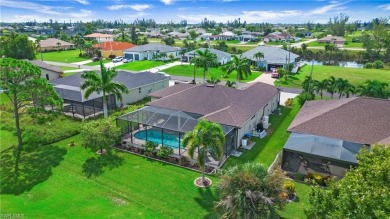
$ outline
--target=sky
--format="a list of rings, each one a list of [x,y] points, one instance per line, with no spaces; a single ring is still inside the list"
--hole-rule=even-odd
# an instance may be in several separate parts
[[[111,21],[120,19],[129,24],[137,18],[153,19],[158,23],[165,23],[169,21],[179,22],[181,20],[186,20],[190,24],[198,23],[205,18],[219,22],[225,22],[240,18],[242,22],[253,23],[269,22],[270,23],[289,23],[300,24],[308,22],[309,20],[315,23],[327,23],[331,17],[336,16],[341,13],[345,13],[350,17],[348,21],[354,21],[359,20],[363,22],[372,20],[373,18],[390,16],[390,2],[383,0],[347,0],[343,1],[331,0],[301,0],[299,1],[289,0],[188,0],[71,0],[0,0],[0,17],[2,22],[24,22],[28,21],[47,22],[51,19],[61,22],[89,21],[99,19],[109,20]]]

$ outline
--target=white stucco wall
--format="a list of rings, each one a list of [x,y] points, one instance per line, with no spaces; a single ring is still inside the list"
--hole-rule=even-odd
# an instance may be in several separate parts
[[[153,91],[155,91],[163,89],[169,87],[169,80],[166,80],[158,82],[152,84],[146,85],[139,88],[130,89],[128,94],[122,94],[123,98],[123,104],[130,104],[135,102],[141,100],[146,97]],[[117,104],[119,105],[122,103],[118,100],[117,99]]]
[[[51,80],[59,78],[60,73],[54,72],[46,69],[42,69],[41,67],[41,78],[43,78],[47,79],[47,76],[45,75],[48,75],[48,80]]]
[[[146,51],[144,52],[124,52],[123,56],[134,60],[137,61],[135,58],[136,54],[139,55],[139,59],[140,61],[145,59],[146,58],[148,60],[153,60],[153,54],[156,52],[152,51]],[[169,52],[165,53],[167,54],[167,58],[166,56],[165,60],[170,60],[169,59],[170,54],[172,54],[173,55],[175,59],[181,57],[179,53],[181,51],[177,50],[177,51]],[[126,56],[126,54],[131,54],[134,56],[132,57]],[[156,60],[164,60],[163,58],[160,58]]]

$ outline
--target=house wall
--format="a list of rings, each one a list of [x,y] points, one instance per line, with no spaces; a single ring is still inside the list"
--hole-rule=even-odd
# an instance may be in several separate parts
[[[113,51],[101,51],[101,53],[102,57],[107,58],[109,58],[110,55],[115,55],[116,57],[124,55],[123,54],[123,50],[117,50]]]
[[[123,104],[130,104],[143,99],[149,95],[152,91],[156,91],[169,87],[169,79],[166,80],[157,82],[137,88],[131,89],[128,94],[122,94],[123,98]],[[117,99],[117,104],[119,105],[122,103],[118,100]]]
[[[42,69],[41,67],[41,78],[45,78],[46,79],[51,80],[59,78],[60,73],[51,71],[46,69]]]
[[[153,60],[153,54],[157,53],[154,51],[146,51],[144,52],[124,52],[123,55],[126,58],[132,59],[135,61],[147,59],[145,60]],[[169,52],[165,53],[167,54],[167,58],[166,56],[165,60],[170,60],[169,59],[170,54],[172,54],[173,55],[175,59],[181,57],[179,53],[180,52],[178,49],[177,51]],[[164,60],[163,58],[160,58],[156,60]]]
[[[246,121],[244,125],[239,129],[238,128],[238,133],[237,146],[241,146],[241,141],[245,134],[248,133],[252,133],[252,130],[256,128],[257,124],[260,123],[263,116],[268,116],[278,107],[279,97],[280,94],[274,96],[271,100],[269,100],[267,104],[257,111],[254,117],[253,117]]]
[[[62,46],[62,45],[59,47],[55,46],[41,47],[41,49],[39,50],[44,51],[52,51],[65,50],[72,49],[75,47],[72,45],[66,45]]]

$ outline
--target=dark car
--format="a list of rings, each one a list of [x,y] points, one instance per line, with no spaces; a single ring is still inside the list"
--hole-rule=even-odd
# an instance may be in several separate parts
[[[102,60],[101,59],[101,57],[93,57],[91,60],[95,62],[96,61]]]

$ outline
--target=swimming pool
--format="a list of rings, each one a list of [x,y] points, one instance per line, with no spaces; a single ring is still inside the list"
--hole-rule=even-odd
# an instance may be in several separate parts
[[[164,141],[163,143],[164,146],[168,146],[175,149],[179,148],[179,139],[178,135],[177,135],[166,133],[164,131],[163,136]],[[147,131],[147,140],[158,144],[162,144],[162,135],[161,130],[150,129],[148,130]],[[135,134],[134,133],[134,137],[138,139],[145,140],[146,142],[146,130],[142,130],[144,131],[140,131]]]

